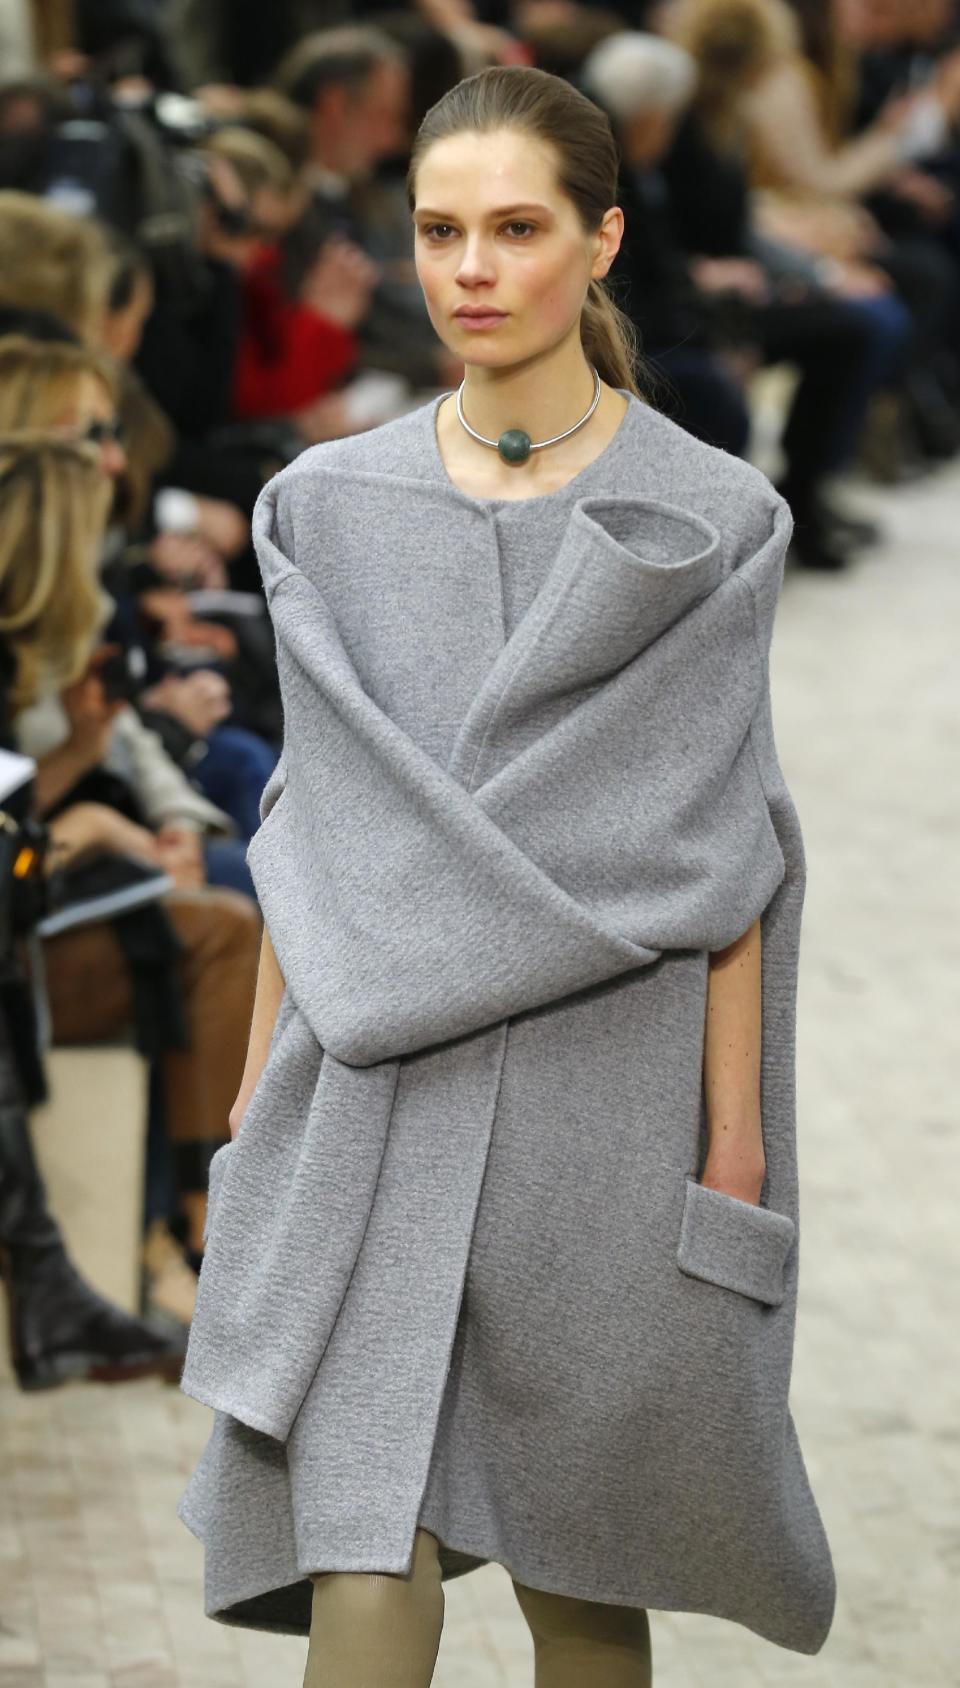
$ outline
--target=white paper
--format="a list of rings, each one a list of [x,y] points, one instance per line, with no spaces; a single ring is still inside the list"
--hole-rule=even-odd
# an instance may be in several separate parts
[[[36,770],[36,763],[31,757],[0,748],[0,803],[34,777]]]

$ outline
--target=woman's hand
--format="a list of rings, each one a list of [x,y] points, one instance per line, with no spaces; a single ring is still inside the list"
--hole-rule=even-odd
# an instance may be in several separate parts
[[[323,395],[295,412],[292,418],[302,438],[309,444],[321,443],[327,440],[342,438],[352,433],[360,431],[350,417],[347,398],[341,390]]]
[[[162,827],[156,837],[157,850],[159,863],[172,878],[176,887],[182,890],[200,890],[206,882],[206,875],[201,835],[194,830],[169,823]]]
[[[214,728],[230,715],[232,706],[230,688],[226,680],[214,670],[199,669],[186,676],[169,675],[141,695],[141,701],[147,708],[161,711],[177,719],[198,738],[207,738]]]
[[[72,805],[48,823],[51,847],[47,857],[47,870],[70,865],[86,856],[104,851],[140,858],[151,863],[157,863],[159,858],[156,838],[151,832],[107,805],[90,802],[83,802]]]
[[[181,533],[169,531],[156,535],[149,547],[150,562],[163,578],[177,584],[195,585],[200,588],[223,589],[227,583],[226,566],[222,557],[209,540],[198,533]]]
[[[495,25],[472,19],[448,28],[447,32],[465,55],[468,65],[528,63],[532,61],[530,48],[507,30]]]
[[[758,1205],[766,1170],[765,1158],[762,1141],[758,1142],[756,1133],[709,1148],[699,1182],[703,1185],[752,1204]]]
[[[897,197],[912,204],[927,221],[936,225],[944,223],[953,211],[956,203],[953,191],[937,178],[919,169],[903,167],[890,182],[889,187]]]
[[[111,700],[107,698],[103,682],[96,673],[91,672],[60,693],[70,725],[68,743],[79,771],[88,771],[102,761],[108,750],[113,730],[114,718],[127,706],[124,700]]]
[[[905,127],[911,119],[919,99],[923,97],[923,90],[916,89],[910,92],[903,92],[892,94],[878,112],[875,119],[876,128],[892,133],[896,133]]]
[[[877,266],[864,262],[836,262],[827,284],[827,291],[838,298],[858,299],[884,296],[892,292],[892,282],[885,272]]]
[[[196,509],[196,533],[202,539],[207,541],[222,558],[234,558],[250,541],[251,522],[241,509],[228,501],[203,495],[194,494]]]
[[[690,260],[690,269],[696,286],[702,291],[710,294],[731,292],[759,304],[768,302],[770,297],[769,283],[761,265],[754,260],[735,257],[721,258],[697,255]]]
[[[160,628],[163,642],[210,650],[216,660],[231,661],[237,656],[237,641],[230,629],[218,623],[195,617],[184,593],[170,587],[154,588],[140,594],[138,601],[144,614]]]
[[[344,236],[332,234],[323,244],[301,287],[299,297],[302,304],[348,329],[354,328],[362,319],[368,308],[370,296],[379,277],[379,268],[361,248]]]

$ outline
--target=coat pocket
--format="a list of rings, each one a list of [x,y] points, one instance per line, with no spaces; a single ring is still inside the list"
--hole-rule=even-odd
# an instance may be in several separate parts
[[[204,1245],[208,1240],[215,1206],[227,1160],[234,1147],[234,1140],[225,1143],[215,1152],[210,1161],[208,1171],[207,1207],[203,1235]]]
[[[791,1216],[750,1203],[700,1184],[697,1179],[688,1174],[676,1263],[686,1273],[740,1293],[773,1307],[779,1305],[784,1297],[783,1275],[785,1262],[795,1240],[796,1226]]]

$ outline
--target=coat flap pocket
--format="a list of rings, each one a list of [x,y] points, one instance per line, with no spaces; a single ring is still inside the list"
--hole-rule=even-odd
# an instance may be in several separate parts
[[[797,1232],[791,1216],[759,1206],[702,1185],[688,1174],[676,1263],[687,1273],[751,1297],[773,1307],[780,1304],[784,1298],[783,1269]]]
[[[227,1141],[215,1152],[210,1161],[208,1171],[207,1207],[203,1235],[204,1245],[209,1239],[211,1222],[217,1195],[219,1191],[227,1160],[234,1146],[233,1141]]]

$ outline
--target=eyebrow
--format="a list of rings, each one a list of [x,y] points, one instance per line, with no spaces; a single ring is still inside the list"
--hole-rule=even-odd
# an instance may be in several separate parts
[[[536,211],[548,215],[552,214],[547,206],[534,202],[524,202],[497,208],[489,212],[488,217],[495,218],[506,216],[519,211]],[[455,213],[438,211],[420,207],[415,213],[416,217],[425,216],[447,220],[456,220]]]

